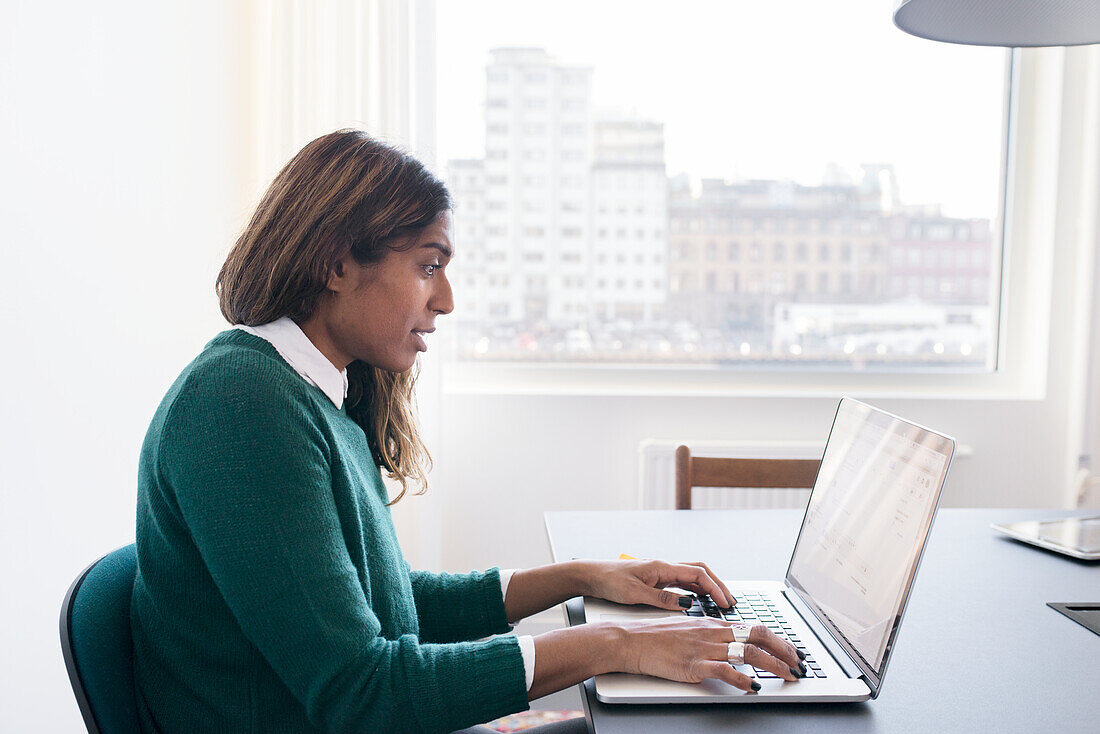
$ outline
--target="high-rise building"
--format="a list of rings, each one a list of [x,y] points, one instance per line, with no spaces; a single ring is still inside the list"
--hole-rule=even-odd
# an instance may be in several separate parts
[[[490,304],[488,319],[495,321],[571,324],[583,319],[587,312],[586,285],[590,183],[588,154],[590,129],[590,68],[558,65],[543,49],[506,48],[494,50],[486,72],[484,191],[484,294]]]
[[[592,236],[590,290],[591,316],[598,322],[620,319],[651,321],[661,314],[667,293],[667,259],[668,187],[665,168],[663,124],[627,117],[595,121],[591,184]]]
[[[481,159],[457,159],[447,162],[446,178],[454,203],[454,238],[458,256],[449,267],[455,299],[456,319],[463,322],[480,323],[486,321],[494,311],[507,311],[507,302],[503,300],[493,301],[487,272],[488,260],[486,241],[485,161]]]

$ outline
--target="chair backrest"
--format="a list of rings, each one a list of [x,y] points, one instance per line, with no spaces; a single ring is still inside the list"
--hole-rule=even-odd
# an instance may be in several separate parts
[[[60,634],[63,654],[70,681],[89,734],[137,734],[140,730],[134,687],[130,606],[137,568],[135,544],[131,544],[111,552],[94,562],[78,576],[65,595],[60,618]]]
[[[820,459],[780,459],[693,457],[688,446],[681,445],[676,449],[675,458],[676,509],[692,509],[692,487],[771,488],[810,488],[814,485],[820,464]]]

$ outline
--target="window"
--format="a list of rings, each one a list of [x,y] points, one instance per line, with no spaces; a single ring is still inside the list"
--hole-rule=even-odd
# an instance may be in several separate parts
[[[1002,183],[1006,53],[900,39],[880,1],[858,0],[843,5],[844,29],[828,38],[799,29],[799,52],[815,58],[815,74],[797,73],[781,63],[732,80],[721,70],[754,62],[790,32],[789,13],[826,20],[825,9],[812,0],[756,8],[752,34],[738,29],[739,3],[700,0],[708,18],[729,20],[731,45],[715,50],[690,43],[693,13],[670,11],[663,27],[671,53],[657,56],[639,39],[626,38],[612,50],[603,40],[630,8],[626,2],[567,5],[586,17],[583,28],[538,2],[516,15],[501,0],[479,0],[477,15],[487,32],[467,35],[470,4],[457,0],[436,5],[443,63],[437,87],[440,164],[488,158],[484,187],[456,191],[457,197],[486,197],[497,205],[486,215],[484,201],[455,208],[456,228],[464,214],[484,227],[463,229],[466,252],[507,223],[518,242],[491,240],[496,248],[529,244],[548,254],[542,261],[520,253],[523,270],[555,277],[534,299],[517,282],[508,311],[461,320],[460,346],[491,342],[490,351],[459,348],[468,358],[491,361],[563,359],[570,350],[553,351],[554,334],[586,330],[594,345],[585,360],[628,363],[642,358],[642,343],[664,338],[672,363],[767,369],[783,361],[824,369],[990,371],[996,366],[1000,282],[999,201]],[[573,284],[567,294],[557,268],[569,262],[571,277],[604,276],[615,288],[598,304]],[[838,42],[872,60],[867,74],[848,74],[851,59],[831,52]],[[680,91],[684,84],[728,89],[725,95],[693,95],[688,105]],[[517,211],[527,195],[548,204],[535,221]],[[689,328],[714,335],[685,351],[677,341]],[[745,100],[769,99],[769,114],[745,114]],[[731,139],[754,141],[731,158],[725,152]],[[640,109],[645,113],[603,117],[602,109]],[[749,354],[724,352],[726,344],[752,344]],[[541,351],[518,346],[521,333]],[[492,39],[487,46],[473,47],[472,37]],[[778,88],[787,92],[776,100],[766,92]],[[475,89],[485,106],[470,102]],[[601,337],[614,325],[615,339]],[[950,122],[938,111],[951,108]]]

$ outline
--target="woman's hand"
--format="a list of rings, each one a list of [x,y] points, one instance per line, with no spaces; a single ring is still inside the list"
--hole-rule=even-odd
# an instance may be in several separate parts
[[[697,594],[709,594],[718,606],[724,608],[732,607],[736,602],[729,590],[704,562],[672,563],[657,560],[581,561],[586,595],[624,604],[646,604],[669,610],[677,610],[683,608],[680,595],[666,590],[666,587],[677,587]],[[691,597],[683,597],[689,607]]]
[[[734,668],[729,661],[729,644],[735,641],[734,624],[717,619],[689,617],[680,615],[654,621],[634,622],[595,622],[549,632],[535,637],[535,673],[529,696],[532,700],[575,684],[595,675],[612,672],[644,674],[684,682],[700,682],[708,678],[718,679],[747,692],[759,690],[760,684]],[[779,638],[764,625],[753,626],[744,645],[744,663],[772,672],[786,681],[795,680],[805,673],[805,664],[800,662],[796,648]],[[745,640],[740,630],[737,636]]]
[[[619,663],[624,672],[639,673],[677,681],[696,683],[709,678],[718,679],[745,691],[761,689],[759,684],[729,663],[729,643],[734,642],[733,623],[711,618],[671,617],[654,621],[622,623],[622,629],[626,632],[622,652],[626,655]],[[757,625],[752,628],[744,648],[744,663],[770,672],[787,681],[795,681],[805,675],[805,664],[801,662],[795,647],[777,636],[764,625]]]

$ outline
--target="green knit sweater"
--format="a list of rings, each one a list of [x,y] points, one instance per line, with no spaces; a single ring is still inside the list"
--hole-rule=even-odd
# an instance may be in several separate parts
[[[528,708],[523,663],[517,639],[508,636],[463,643],[508,630],[497,569],[462,576],[410,571],[398,546],[378,466],[374,465],[363,430],[317,388],[305,382],[264,339],[238,330],[220,333],[174,382],[152,420],[140,455],[137,517],[138,572],[131,608],[138,706],[147,732],[447,732]]]

